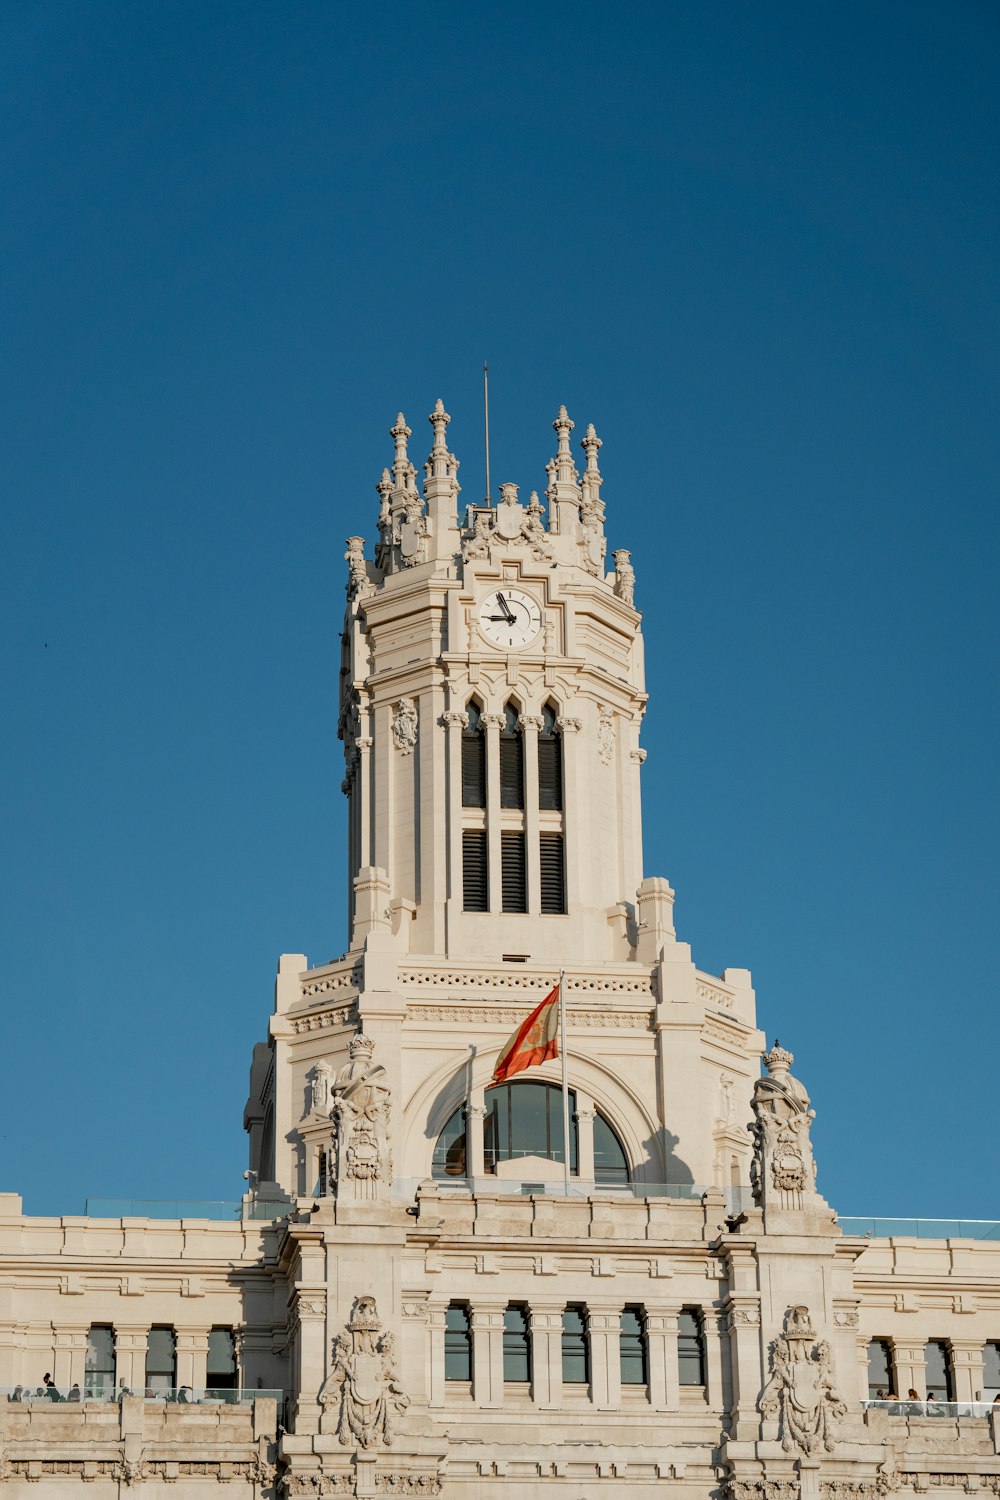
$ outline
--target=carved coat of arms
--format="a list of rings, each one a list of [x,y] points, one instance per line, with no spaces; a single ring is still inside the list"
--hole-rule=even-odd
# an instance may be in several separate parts
[[[816,1339],[807,1307],[800,1305],[788,1309],[784,1334],[774,1340],[771,1347],[772,1375],[761,1394],[759,1407],[763,1417],[780,1420],[782,1448],[786,1452],[800,1450],[809,1455],[822,1448],[831,1453],[835,1445],[834,1419],[845,1415],[847,1407],[834,1388],[829,1343]]]
[[[318,1396],[326,1419],[328,1412],[336,1411],[336,1432],[342,1445],[357,1442],[362,1448],[370,1448],[382,1442],[390,1446],[394,1440],[397,1419],[410,1403],[395,1367],[394,1339],[392,1334],[382,1329],[374,1297],[362,1296],[356,1300],[349,1323],[333,1344],[334,1365]]]

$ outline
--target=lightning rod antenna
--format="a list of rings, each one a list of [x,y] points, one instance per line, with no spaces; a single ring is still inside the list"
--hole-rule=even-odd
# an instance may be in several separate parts
[[[486,505],[492,505],[491,492],[490,469],[489,407],[488,398],[488,366],[485,362],[483,367],[484,385],[484,419],[485,441],[485,464],[486,494],[485,501]]]

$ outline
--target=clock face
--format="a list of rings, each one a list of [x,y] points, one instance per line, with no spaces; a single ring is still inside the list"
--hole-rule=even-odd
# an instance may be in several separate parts
[[[541,609],[537,601],[531,594],[515,588],[504,587],[488,594],[480,604],[478,617],[481,631],[490,642],[504,649],[520,649],[530,643],[540,632],[542,622]]]

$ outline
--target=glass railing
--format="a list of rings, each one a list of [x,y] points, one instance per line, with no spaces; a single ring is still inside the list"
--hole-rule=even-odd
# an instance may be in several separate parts
[[[930,1399],[924,1401],[908,1399],[892,1400],[869,1400],[862,1403],[865,1410],[883,1410],[895,1416],[943,1418],[957,1419],[963,1417],[988,1417],[992,1411],[1000,1412],[1000,1397],[996,1402],[984,1401],[958,1402]]]
[[[241,1390],[225,1388],[194,1388],[188,1387],[153,1389],[128,1389],[110,1385],[102,1387],[87,1387],[81,1390],[78,1385],[62,1391],[54,1387],[0,1387],[0,1399],[12,1404],[114,1404],[124,1396],[136,1396],[148,1403],[184,1405],[247,1405],[259,1399],[271,1398],[281,1402],[284,1398],[284,1391],[272,1388],[256,1388]]]
[[[225,1201],[171,1200],[153,1200],[118,1198],[87,1198],[85,1212],[88,1217],[117,1219],[131,1217],[162,1220],[197,1219],[216,1221],[271,1221],[285,1217],[293,1211],[293,1205],[286,1202],[276,1202],[236,1200]]]
[[[910,1237],[939,1239],[954,1238],[983,1239],[1000,1241],[1000,1221],[959,1219],[897,1218],[863,1218],[839,1215],[838,1223],[845,1234],[869,1238]]]
[[[754,1206],[750,1187],[718,1187],[706,1184],[690,1183],[625,1182],[619,1180],[593,1181],[571,1176],[568,1186],[559,1178],[545,1182],[503,1178],[495,1175],[479,1177],[450,1176],[432,1179],[396,1178],[392,1186],[392,1197],[412,1201],[418,1189],[428,1187],[443,1194],[460,1194],[481,1193],[485,1196],[532,1196],[587,1198],[593,1196],[609,1196],[625,1199],[666,1199],[674,1201],[699,1203],[706,1192],[723,1193],[728,1213],[737,1213]]]

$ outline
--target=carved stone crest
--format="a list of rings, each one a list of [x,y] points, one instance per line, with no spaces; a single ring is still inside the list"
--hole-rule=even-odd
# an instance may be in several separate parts
[[[392,1179],[392,1156],[389,1139],[389,1126],[391,1114],[391,1094],[384,1067],[372,1062],[374,1042],[360,1032],[349,1043],[350,1062],[339,1071],[332,1092],[333,1141],[338,1196],[349,1186],[356,1198],[373,1199],[384,1196]]]
[[[609,765],[614,755],[615,745],[615,717],[613,712],[610,708],[602,707],[599,712],[598,733],[598,750],[601,761],[605,765]]]
[[[417,744],[418,732],[418,717],[415,703],[411,698],[403,697],[395,706],[391,729],[394,743],[397,749],[404,756],[412,754]]]
[[[324,1412],[323,1427],[328,1413],[336,1411],[336,1432],[342,1445],[356,1442],[363,1448],[371,1448],[382,1442],[390,1446],[394,1439],[396,1420],[409,1404],[409,1398],[403,1389],[395,1364],[393,1334],[382,1330],[374,1297],[361,1296],[356,1299],[349,1324],[334,1342],[332,1369],[320,1392],[319,1400]]]
[[[810,1126],[815,1115],[804,1087],[788,1071],[795,1058],[776,1042],[774,1048],[763,1057],[768,1073],[755,1084],[752,1102],[755,1120],[747,1127],[754,1139],[754,1155],[751,1167],[751,1183],[755,1202],[765,1206],[770,1203],[782,1208],[802,1208],[804,1195],[815,1187],[815,1169],[810,1140]]]
[[[490,545],[494,535],[493,524],[490,512],[480,511],[476,514],[472,536],[465,541],[463,548],[463,557],[466,561],[478,559],[488,559],[490,554]]]
[[[785,1321],[785,1332],[771,1343],[772,1376],[761,1393],[759,1408],[764,1418],[780,1420],[782,1448],[787,1453],[798,1449],[808,1455],[822,1448],[831,1453],[835,1445],[834,1420],[845,1415],[847,1408],[834,1387],[829,1343],[816,1339],[807,1306],[797,1305],[787,1311]]]

